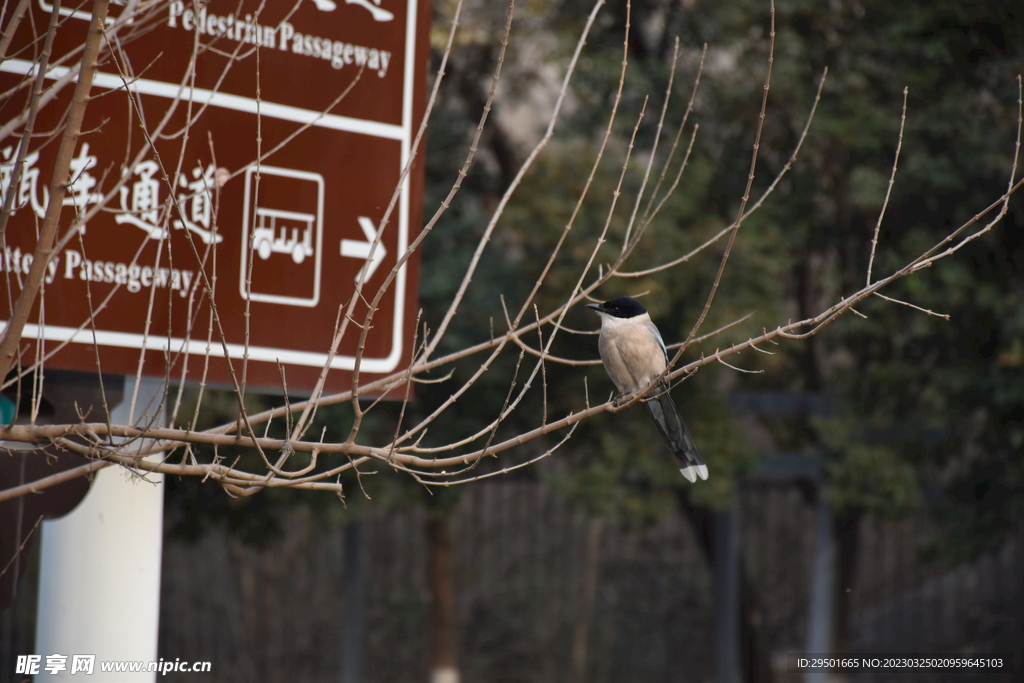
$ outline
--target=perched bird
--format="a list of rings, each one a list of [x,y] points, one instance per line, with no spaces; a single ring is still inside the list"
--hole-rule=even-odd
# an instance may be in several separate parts
[[[667,368],[668,356],[664,341],[643,305],[629,296],[618,296],[599,304],[586,304],[600,315],[601,321],[599,348],[603,365],[622,397],[647,388]],[[647,397],[643,399],[663,440],[676,457],[682,474],[691,482],[695,482],[697,477],[707,480],[707,467],[695,446],[693,440],[670,395],[668,382],[663,378]]]

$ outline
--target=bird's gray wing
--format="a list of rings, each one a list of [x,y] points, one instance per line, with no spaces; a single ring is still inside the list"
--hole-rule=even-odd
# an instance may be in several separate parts
[[[660,332],[653,322],[649,322],[648,328],[658,343],[660,347],[666,363],[668,362],[669,358],[666,346]]]

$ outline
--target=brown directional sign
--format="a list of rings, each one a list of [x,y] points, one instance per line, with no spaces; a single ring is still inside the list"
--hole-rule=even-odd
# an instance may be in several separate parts
[[[112,4],[107,29],[114,56],[107,51],[94,82],[62,212],[59,249],[50,263],[42,296],[23,334],[26,361],[51,352],[47,367],[95,371],[98,357],[105,373],[135,374],[141,357],[146,375],[181,377],[230,385],[232,372],[250,385],[280,390],[282,365],[289,391],[309,391],[329,362],[328,388],[336,390],[350,386],[360,328],[352,324],[333,358],[329,354],[340,306],[350,301],[358,277],[365,277],[364,296],[352,319],[361,324],[371,300],[419,229],[423,174],[419,164],[401,181],[424,107],[431,10],[426,0],[301,0],[297,2],[213,0],[206,2],[172,1],[127,22],[123,4]],[[41,108],[14,197],[15,212],[6,231],[0,266],[15,298],[31,264],[38,225],[45,212],[61,126],[71,100],[73,82]],[[359,370],[364,378],[395,371],[409,357],[419,264],[411,259],[388,287],[374,316]],[[26,107],[52,6],[37,0],[24,18],[0,68],[0,126],[15,120]],[[87,31],[90,13],[62,8],[45,88],[66,81]],[[12,184],[21,128],[0,141],[0,165],[4,191]],[[400,197],[382,233],[382,220],[398,182],[403,182]]]

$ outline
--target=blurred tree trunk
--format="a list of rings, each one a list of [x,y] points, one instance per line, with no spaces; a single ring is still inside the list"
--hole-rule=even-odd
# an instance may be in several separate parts
[[[739,511],[735,495],[730,509],[714,513],[712,517],[712,541],[711,554],[714,573],[713,587],[714,621],[714,670],[716,683],[739,683],[744,663],[741,654],[740,636],[741,604],[741,577]]]
[[[601,518],[595,517],[588,520],[587,532],[580,601],[573,629],[571,657],[571,683],[583,683],[587,680],[586,675],[587,647],[589,625],[592,617],[597,587],[601,540],[604,524]]]
[[[431,594],[430,629],[431,683],[458,683],[459,679],[455,653],[455,620],[454,591],[452,571],[452,544],[448,514],[438,511],[432,511],[428,514],[427,531],[429,562],[429,578]]]
[[[737,558],[739,577],[739,597],[740,663],[741,679],[747,683],[773,683],[773,673],[768,634],[763,625],[761,603],[755,583],[748,575],[742,556],[742,547]],[[726,569],[716,564],[715,540],[715,513],[710,509],[693,505],[684,489],[680,489],[677,499],[681,512],[691,525],[706,560],[716,577]]]
[[[365,676],[366,628],[366,570],[363,522],[359,519],[354,519],[346,525],[344,540],[344,620],[342,636],[342,660],[341,665],[342,683],[364,683]]]
[[[833,524],[833,533],[835,540],[836,556],[835,608],[833,630],[833,649],[837,657],[841,657],[849,653],[849,627],[851,612],[851,590],[854,580],[859,548],[859,534],[861,515],[857,511],[836,515]],[[846,674],[834,673],[838,680],[848,680]]]

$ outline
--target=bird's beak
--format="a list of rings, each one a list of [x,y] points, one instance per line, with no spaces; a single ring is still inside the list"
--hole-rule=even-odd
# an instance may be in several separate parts
[[[595,311],[599,312],[603,310],[602,304],[598,303],[589,303],[591,304],[586,304],[586,307]]]

